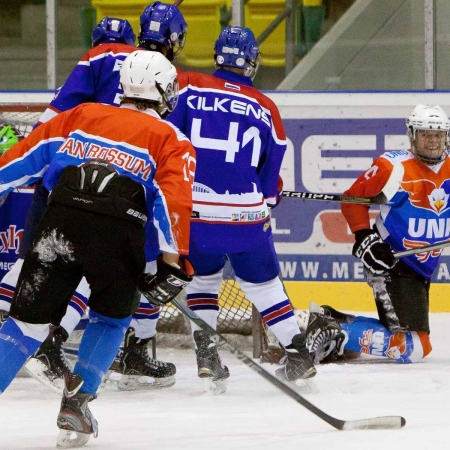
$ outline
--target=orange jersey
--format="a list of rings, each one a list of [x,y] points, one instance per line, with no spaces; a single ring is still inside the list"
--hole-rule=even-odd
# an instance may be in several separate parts
[[[103,104],[87,103],[58,115],[53,119],[37,128],[24,140],[11,148],[0,160],[0,196],[19,186],[32,184],[42,177],[45,186],[49,191],[57,181],[63,168],[69,165],[79,165],[87,160],[95,158],[103,159],[111,163],[120,175],[126,175],[145,186],[149,217],[154,216],[155,225],[158,229],[160,250],[174,253],[188,254],[189,244],[190,218],[192,207],[192,186],[195,169],[195,151],[186,136],[174,127],[160,118],[154,110],[139,111],[132,105],[125,105],[119,108]]]
[[[357,179],[353,185],[343,194],[354,196],[374,196],[380,193],[388,182],[399,175],[398,190],[395,194],[386,204],[381,206],[380,213],[376,219],[376,225],[381,236],[395,251],[399,251],[442,242],[450,239],[450,158],[448,157],[441,163],[435,166],[428,166],[416,159],[409,150],[387,152],[375,160],[371,167]],[[437,265],[442,250],[436,250],[401,258],[425,278],[431,277]],[[370,228],[369,215],[369,206],[343,203],[341,209],[353,233],[359,230]]]

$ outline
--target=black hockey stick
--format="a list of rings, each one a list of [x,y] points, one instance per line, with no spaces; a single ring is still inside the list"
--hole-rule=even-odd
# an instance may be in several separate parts
[[[440,243],[424,246],[406,250],[393,253],[396,258],[422,253],[438,249],[442,249],[448,246],[450,246],[450,241],[446,241]]]
[[[304,199],[326,201],[339,202],[346,203],[369,204],[385,204],[388,200],[386,196],[383,192],[371,197],[366,197],[350,196],[340,195],[303,192],[289,191],[282,191],[282,196],[286,197]]]
[[[187,317],[203,330],[209,333],[218,340],[219,345],[227,350],[231,353],[243,363],[263,377],[270,383],[275,386],[311,412],[338,430],[382,429],[394,429],[403,427],[406,422],[404,418],[400,416],[385,416],[366,419],[354,420],[341,420],[333,417],[327,414],[303,397],[251,359],[228,342],[222,335],[218,333],[184,304],[181,300],[175,298],[172,302],[182,314]]]
[[[381,192],[374,196],[365,196],[365,197],[328,194],[290,191],[282,191],[282,196],[285,197],[325,201],[339,202],[344,203],[369,204],[386,204],[395,195],[399,188],[404,174],[402,165],[395,165],[388,180],[384,186]]]

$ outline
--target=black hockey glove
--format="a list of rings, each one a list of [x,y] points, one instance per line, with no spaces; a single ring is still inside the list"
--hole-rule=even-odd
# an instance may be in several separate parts
[[[353,247],[352,254],[357,257],[360,258],[364,266],[375,275],[379,275],[394,267],[397,263],[398,259],[394,257],[391,247],[382,241],[378,233],[370,229],[366,229],[355,232],[355,239],[356,241]]]
[[[143,274],[139,277],[138,284],[138,288],[151,304],[158,306],[163,306],[168,303],[173,299],[192,281],[195,271],[193,266],[187,258],[180,259],[180,263],[182,267],[164,262],[161,255],[157,258],[157,271],[156,275],[149,273]]]
[[[0,310],[0,328],[2,327],[3,323],[7,320],[9,316],[9,312],[2,310]]]

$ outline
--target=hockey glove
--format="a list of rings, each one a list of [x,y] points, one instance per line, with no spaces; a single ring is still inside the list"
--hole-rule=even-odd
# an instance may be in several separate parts
[[[156,275],[149,273],[140,275],[138,282],[138,288],[151,304],[158,306],[163,306],[168,303],[173,299],[192,281],[195,271],[193,266],[187,258],[180,259],[180,263],[183,267],[176,265],[172,265],[165,262],[160,254],[157,260],[157,271]]]
[[[9,316],[9,312],[2,310],[0,310],[0,328],[2,327],[3,323],[7,320]]]
[[[398,259],[394,257],[391,247],[382,241],[378,233],[370,229],[365,229],[356,232],[355,237],[356,241],[353,247],[352,254],[357,257],[360,258],[363,264],[369,271],[375,275],[380,275],[393,268],[397,264]]]

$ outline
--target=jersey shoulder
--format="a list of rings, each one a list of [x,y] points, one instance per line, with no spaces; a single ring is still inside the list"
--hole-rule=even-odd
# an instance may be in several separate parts
[[[394,150],[396,151],[391,151],[383,153],[378,159],[382,161],[386,161],[392,164],[393,165],[401,163],[404,163],[410,160],[414,160],[414,155],[408,150]]]
[[[112,56],[119,55],[126,55],[131,53],[139,49],[135,47],[120,43],[104,43],[106,44],[101,44],[91,49],[82,57],[81,61],[87,61],[98,58],[103,56],[112,55]]]

